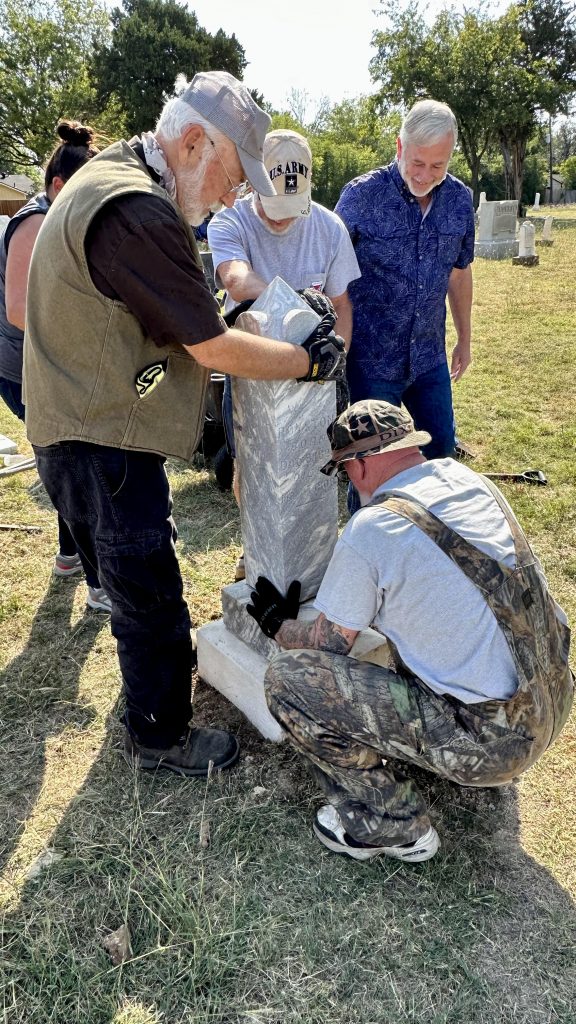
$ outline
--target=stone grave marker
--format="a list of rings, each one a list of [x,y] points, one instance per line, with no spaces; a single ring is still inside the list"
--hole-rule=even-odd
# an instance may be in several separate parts
[[[539,209],[540,205],[540,200],[541,196],[540,192],[535,193],[535,198],[533,206],[534,206],[534,209]]]
[[[512,258],[513,265],[530,266],[538,265],[539,261],[539,257],[535,251],[535,226],[527,220],[521,226],[519,240],[519,254]]]
[[[518,200],[506,200],[494,202],[482,202],[479,208],[478,238],[475,244],[475,257],[497,260],[508,258],[518,253],[518,241],[516,237],[516,224],[518,208]]]
[[[245,610],[258,575],[268,576],[283,594],[294,579],[302,581],[302,601],[314,598],[337,540],[338,510],[336,477],[326,477],[318,471],[331,455],[326,430],[336,414],[336,388],[334,383],[319,384],[290,381],[250,381],[233,378],[233,403],[236,447],[240,482],[241,525],[247,581],[231,584],[222,590],[223,618],[197,630],[198,675],[238,707],[267,739],[282,740],[283,732],[266,707],[263,682],[269,659],[280,649],[276,641],[268,639]],[[320,318],[283,280],[276,278],[249,310],[236,321],[239,328],[300,344],[311,332]],[[383,636],[370,629],[358,638],[353,656],[368,656],[383,645]],[[309,604],[301,607],[300,618],[311,619],[318,614]]]
[[[546,247],[550,247],[555,243],[551,237],[553,221],[553,216],[551,215],[546,217],[543,226],[542,237],[536,241],[536,246]]]

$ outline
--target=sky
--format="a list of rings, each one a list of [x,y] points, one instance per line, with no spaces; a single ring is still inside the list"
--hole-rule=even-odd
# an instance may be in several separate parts
[[[372,33],[385,23],[382,15],[374,12],[381,8],[377,0],[288,0],[267,5],[264,0],[189,0],[188,7],[194,11],[201,26],[213,33],[221,27],[228,36],[234,33],[245,50],[248,65],[243,78],[248,87],[257,88],[276,109],[287,109],[286,99],[293,88],[309,93],[311,111],[315,110],[319,99],[325,94],[332,103],[375,91],[368,72],[368,64],[375,51],[371,44]],[[440,0],[427,0],[426,15],[428,22],[446,5]],[[503,0],[494,0],[490,8],[491,12],[508,5]],[[464,3],[455,2],[453,6],[462,9]]]

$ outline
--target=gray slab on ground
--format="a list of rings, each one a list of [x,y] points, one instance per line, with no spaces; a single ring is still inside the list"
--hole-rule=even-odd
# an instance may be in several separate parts
[[[12,440],[6,436],[0,433],[0,455],[11,454],[17,452],[17,443]]]
[[[517,255],[519,248],[519,240],[510,240],[506,241],[475,241],[474,254],[476,258],[480,258],[492,260],[503,260]]]

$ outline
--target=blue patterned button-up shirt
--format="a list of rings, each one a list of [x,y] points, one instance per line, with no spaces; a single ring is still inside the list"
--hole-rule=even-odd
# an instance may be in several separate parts
[[[450,274],[454,268],[464,269],[472,260],[474,253],[474,214],[470,192],[464,184],[450,175],[432,191],[433,199],[424,217],[417,199],[411,194],[395,162],[354,179],[344,188],[336,208],[351,235],[362,276],[347,288],[354,307],[353,339],[348,359],[348,376],[353,389],[357,394],[365,381],[412,381],[419,375],[435,368],[446,359],[445,346],[446,299]]]

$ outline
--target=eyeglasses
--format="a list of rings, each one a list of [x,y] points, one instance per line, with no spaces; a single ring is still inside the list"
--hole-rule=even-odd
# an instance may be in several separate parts
[[[231,187],[225,194],[234,193],[235,198],[239,199],[243,198],[253,190],[250,184],[246,179],[238,185],[234,186],[232,179],[219,153],[213,140],[209,139],[211,145],[227,177]]]

